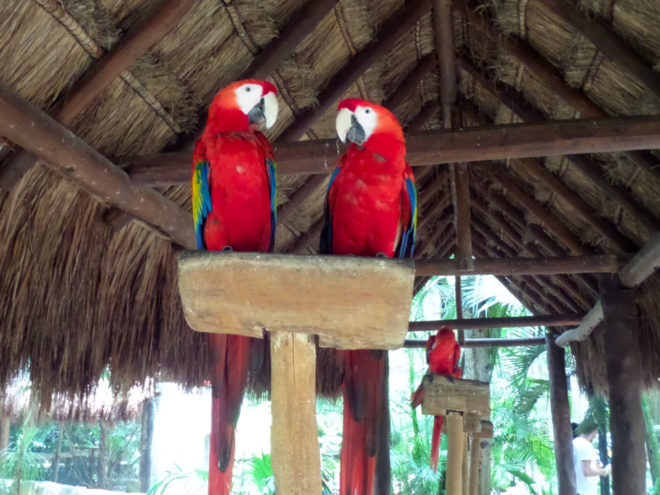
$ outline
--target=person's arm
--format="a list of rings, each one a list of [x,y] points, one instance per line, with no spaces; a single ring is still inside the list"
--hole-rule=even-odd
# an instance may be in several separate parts
[[[601,476],[609,476],[610,472],[609,466],[603,467],[601,461],[593,460],[583,460],[581,463],[584,476],[586,477]]]

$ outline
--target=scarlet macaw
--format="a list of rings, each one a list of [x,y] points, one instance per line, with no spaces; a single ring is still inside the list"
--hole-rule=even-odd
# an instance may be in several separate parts
[[[193,152],[192,199],[194,224],[198,249],[268,252],[273,250],[276,221],[276,173],[271,146],[266,137],[254,129],[254,125],[264,123],[268,129],[276,120],[278,108],[276,87],[269,82],[256,80],[241,80],[233,83],[218,92],[210,107],[206,127]],[[210,343],[214,360],[211,371],[212,395],[212,419],[209,470],[209,495],[224,495],[230,493],[233,466],[234,434],[246,385],[250,357],[260,366],[263,359],[258,357],[262,345],[246,337],[230,335],[210,334]]]
[[[339,104],[336,127],[340,140],[352,142],[330,179],[326,202],[325,223],[321,238],[321,252],[340,255],[406,257],[412,257],[415,239],[417,211],[417,197],[412,171],[405,160],[405,142],[402,129],[395,116],[384,107],[358,99],[346,99]],[[379,482],[388,486],[378,486],[379,493],[389,493],[389,414],[386,383],[387,355],[384,351],[357,350],[343,352],[344,374],[343,388],[344,403],[343,439],[341,452],[340,495],[371,495],[374,491],[374,477],[377,468]]]
[[[429,364],[429,371],[438,375],[443,375],[458,378],[462,377],[462,371],[458,365],[460,358],[460,348],[455,338],[453,330],[443,326],[439,330],[435,336],[430,336],[426,344],[427,360]],[[434,419],[434,426],[432,436],[431,459],[430,465],[436,473],[439,459],[439,449],[443,420],[443,416],[436,416]],[[413,395],[412,401],[412,407],[416,407],[421,404],[424,398],[424,392],[423,385],[420,386]]]

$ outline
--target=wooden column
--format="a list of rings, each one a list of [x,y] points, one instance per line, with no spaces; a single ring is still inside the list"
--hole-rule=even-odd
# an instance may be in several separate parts
[[[462,469],[462,495],[469,495],[469,467],[468,463],[469,449],[469,444],[468,435],[464,434],[463,454]]]
[[[481,439],[473,436],[471,440],[470,460],[469,491],[469,495],[479,495],[479,488],[481,449]]]
[[[464,443],[463,424],[463,418],[461,414],[457,412],[451,412],[447,414],[445,421],[447,425],[448,444],[446,484],[446,495],[462,495],[462,478],[463,456]]]
[[[321,494],[320,455],[316,417],[316,400],[315,376],[316,360],[315,347],[312,335],[283,332],[272,332],[270,341],[271,345],[271,390],[272,412],[271,447],[273,472],[278,493],[297,495]],[[296,442],[291,442],[291,432],[295,432]]]
[[[637,336],[639,332],[636,315],[633,290],[622,289],[620,279],[615,275],[601,275],[599,281],[604,317],[604,335],[606,366],[609,388],[610,410],[610,427],[612,439],[612,478],[614,495],[635,494],[645,494],[645,474],[646,466],[644,424],[641,406],[641,377],[640,354]]]
[[[575,471],[573,461],[572,430],[570,420],[570,410],[568,399],[567,380],[565,370],[565,360],[564,349],[555,345],[553,336],[547,334],[546,339],[550,385],[551,407],[553,427],[555,456],[558,479],[559,495],[576,495]]]

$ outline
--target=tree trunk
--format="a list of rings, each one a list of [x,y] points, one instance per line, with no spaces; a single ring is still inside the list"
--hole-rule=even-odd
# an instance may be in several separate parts
[[[56,450],[54,458],[53,476],[52,478],[53,482],[57,482],[59,474],[59,467],[61,455],[62,448],[63,428],[63,424],[58,424],[57,433],[58,431],[58,437]]]
[[[9,416],[3,415],[0,418],[0,451],[1,451],[7,448],[9,444],[10,421]]]
[[[610,461],[608,454],[607,438],[606,433],[602,432],[599,427],[598,434],[598,444],[600,460],[604,466],[608,465]],[[600,495],[610,495],[610,477],[608,476],[606,477],[600,477]]]
[[[140,461],[140,488],[142,492],[146,492],[149,488],[151,483],[151,477],[152,463],[151,450],[153,437],[154,421],[154,399],[149,399],[144,402],[143,408],[141,428],[140,447],[141,452]]]
[[[657,493],[660,486],[659,480],[660,478],[660,450],[658,446],[658,442],[654,430],[654,425],[648,403],[645,397],[642,397],[641,402],[644,419],[646,436],[646,446],[650,469],[654,490],[652,493]]]
[[[478,380],[490,383],[493,370],[493,365],[490,358],[490,352],[497,352],[497,349],[493,350],[488,348],[466,348],[462,350],[464,358],[463,373],[463,378]],[[490,495],[491,491],[491,441],[487,439],[479,439],[481,446],[481,468],[479,472],[479,495]],[[477,330],[465,330],[465,339],[484,336],[483,331]]]

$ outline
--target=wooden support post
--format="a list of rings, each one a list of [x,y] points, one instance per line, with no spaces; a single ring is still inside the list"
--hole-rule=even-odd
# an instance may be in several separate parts
[[[462,477],[463,455],[464,444],[463,423],[462,415],[457,412],[450,412],[445,419],[447,426],[448,445],[446,479],[446,495],[462,495]]]
[[[469,493],[469,495],[479,495],[479,481],[480,471],[481,449],[481,439],[472,435],[471,443],[470,458]]]
[[[316,392],[315,383],[316,351],[312,336],[304,334],[284,332],[273,332],[270,339],[271,355],[271,391],[272,413],[271,446],[273,471],[277,492],[294,495],[321,494],[321,487],[320,455],[316,417]],[[295,442],[291,439],[295,431]]]
[[[463,319],[462,302],[462,289],[461,276],[456,274],[455,279],[455,291],[456,313],[457,319]],[[465,333],[463,329],[458,329],[458,341],[459,345],[463,345],[465,338]]]
[[[463,448],[462,471],[462,495],[468,495],[469,491],[469,467],[468,463],[469,455],[469,442],[468,435],[464,433],[463,435],[464,441]]]
[[[576,490],[575,472],[573,462],[572,430],[570,420],[570,407],[568,401],[567,378],[566,379],[564,349],[555,345],[553,336],[546,334],[548,367],[550,376],[550,387],[551,407],[554,437],[554,447],[558,480],[559,495],[576,495]]]
[[[610,417],[610,428],[612,439],[612,478],[614,495],[635,494],[645,494],[645,477],[646,465],[644,423],[641,406],[641,364],[638,336],[639,332],[635,308],[634,291],[622,289],[618,276],[603,276],[598,277],[604,316],[604,335],[606,368],[609,387]]]

